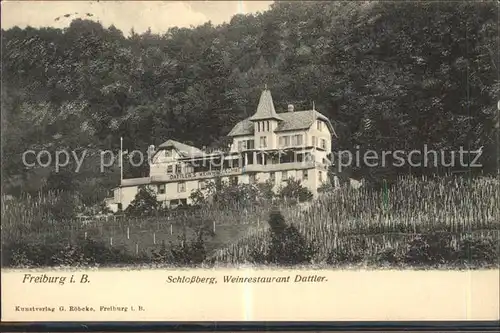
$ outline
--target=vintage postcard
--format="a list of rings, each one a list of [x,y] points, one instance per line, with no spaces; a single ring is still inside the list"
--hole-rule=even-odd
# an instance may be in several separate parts
[[[2,6],[1,170],[2,320],[11,322],[58,321],[333,321],[499,320],[500,201],[499,2],[267,1],[3,1]]]

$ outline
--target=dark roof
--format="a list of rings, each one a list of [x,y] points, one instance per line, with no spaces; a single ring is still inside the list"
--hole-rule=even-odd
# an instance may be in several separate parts
[[[195,147],[173,140],[169,140],[159,145],[159,149],[173,148],[177,150],[182,156],[183,157],[192,157],[203,156],[204,152],[201,150]]]
[[[229,136],[252,135],[254,134],[254,123],[247,118],[246,118],[235,125],[228,135]]]
[[[328,118],[316,110],[307,110],[305,111],[298,111],[281,113],[277,114],[283,119],[279,123],[275,131],[275,132],[279,132],[308,129],[312,126],[315,119],[323,120],[326,123],[333,135],[337,136],[332,125]],[[250,117],[237,123],[228,135],[229,136],[233,136],[254,135],[254,126]]]
[[[282,120],[282,118],[276,113],[273,102],[271,92],[266,88],[262,93],[260,97],[259,103],[255,114],[248,119],[251,120],[258,120],[273,119]]]

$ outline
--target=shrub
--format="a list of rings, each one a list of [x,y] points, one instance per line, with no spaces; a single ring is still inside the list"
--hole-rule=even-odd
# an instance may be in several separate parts
[[[123,248],[118,247],[114,247],[110,248],[104,242],[91,239],[79,239],[80,249],[83,253],[89,264],[94,265],[106,265],[121,264],[136,263],[141,262],[146,259],[140,256],[135,257]]]
[[[289,200],[298,200],[299,202],[303,202],[311,200],[313,196],[312,192],[307,188],[301,185],[300,180],[288,179],[285,186],[281,188],[278,192],[278,197],[282,199]]]
[[[185,232],[179,236],[179,241],[176,245],[171,243],[170,251],[166,249],[164,242],[159,250],[153,251],[152,256],[155,263],[169,263],[181,266],[193,266],[198,265],[204,262],[207,255],[204,240],[204,229],[200,228],[193,239],[189,242]]]
[[[272,211],[269,218],[270,236],[270,242],[265,254],[254,249],[251,253],[254,262],[259,263],[265,262],[280,265],[288,266],[311,263],[312,259],[316,252],[313,246],[306,241],[305,239],[293,225],[288,226],[285,222],[284,218],[279,211]]]
[[[48,207],[48,211],[52,219],[56,221],[61,221],[70,220],[75,218],[77,210],[78,212],[79,201],[76,196],[70,193],[62,192],[56,193],[58,199],[53,204]]]
[[[370,258],[369,259],[369,263],[374,264],[388,265],[392,266],[395,265],[400,264],[402,260],[401,257],[396,249],[390,246],[389,246],[378,251],[375,255]]]
[[[191,192],[190,197],[189,197],[193,205],[200,206],[204,205],[208,203],[208,201],[203,192],[199,189],[195,190],[196,191]]]
[[[124,250],[117,248],[109,248],[102,242],[95,241],[90,239],[84,239],[78,238],[75,242],[71,243],[67,242],[54,242],[44,243],[36,241],[34,242],[20,242],[10,243],[2,247],[2,263],[4,266],[17,267],[37,267],[68,266],[75,267],[93,265],[106,265],[136,263],[144,258],[135,258]]]
[[[499,261],[500,255],[499,247],[498,242],[496,242],[492,239],[488,239],[472,238],[470,235],[459,241],[458,248],[458,259],[461,263],[465,263],[477,265],[486,265],[494,263]]]
[[[171,253],[167,248],[164,241],[162,244],[159,250],[153,250],[152,253],[152,260],[154,263],[161,264],[170,262],[174,261],[172,259]]]
[[[225,209],[231,209],[235,207],[247,207],[252,206],[264,201],[269,201],[273,199],[274,194],[272,190],[273,186],[271,182],[252,184],[233,184],[216,179],[216,180],[208,183],[204,191],[198,190],[191,193],[190,198],[194,204],[201,206],[210,204],[214,207]]]
[[[405,258],[406,263],[416,266],[434,266],[452,262],[454,262],[456,258],[456,251],[452,248],[451,243],[452,239],[450,233],[436,232],[437,233],[415,235],[408,243]]]
[[[262,183],[258,183],[257,185],[259,192],[259,199],[268,200],[266,201],[271,201],[275,198],[275,194],[273,190],[274,184],[271,180],[267,180],[266,182]]]
[[[73,266],[71,267],[80,266],[85,266],[89,265],[93,258],[86,257],[84,252],[81,246],[76,245],[72,244],[66,244],[55,249],[55,250],[51,257],[51,261],[52,265],[57,266]]]
[[[357,264],[361,262],[366,259],[366,255],[368,248],[366,237],[362,236],[357,237],[349,238],[332,251],[329,254],[326,260],[327,264],[334,265],[353,264]]]

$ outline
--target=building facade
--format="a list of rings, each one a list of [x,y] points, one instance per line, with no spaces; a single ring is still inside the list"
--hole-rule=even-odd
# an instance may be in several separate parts
[[[328,179],[328,168],[331,164],[330,158],[332,142],[337,136],[329,119],[316,110],[295,111],[291,104],[285,113],[276,113],[270,91],[266,89],[262,92],[257,109],[254,115],[237,123],[228,135],[233,141],[226,150],[208,152],[170,139],[153,150],[149,177],[127,179],[123,179],[119,187],[114,190],[114,197],[105,200],[110,210],[126,209],[134,199],[141,186],[147,186],[156,193],[157,199],[167,206],[173,206],[190,203],[190,194],[197,189],[204,190],[208,182],[217,177],[231,184],[272,182],[276,191],[290,178],[298,180],[316,196],[318,188],[326,181],[338,181]]]

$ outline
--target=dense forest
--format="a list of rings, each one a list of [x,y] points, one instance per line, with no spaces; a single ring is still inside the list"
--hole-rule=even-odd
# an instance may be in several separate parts
[[[31,169],[22,165],[22,153],[28,149],[56,151],[62,149],[95,151],[102,149],[118,150],[123,136],[125,149],[146,151],[148,146],[173,139],[198,146],[221,146],[227,143],[225,136],[236,122],[253,114],[265,83],[271,89],[277,112],[285,111],[288,103],[299,109],[309,108],[314,100],[317,109],[331,119],[339,136],[333,149],[421,149],[425,143],[431,149],[458,150],[460,146],[473,151],[483,146],[482,172],[495,172],[497,167],[499,123],[497,105],[499,87],[498,3],[493,1],[477,2],[409,2],[276,2],[269,11],[253,15],[235,15],[229,22],[215,26],[210,23],[190,28],[172,28],[163,34],[123,32],[90,20],[74,20],[67,29],[33,28],[2,30],[2,180],[4,193],[15,194],[57,189],[78,192],[88,204],[101,200],[107,190],[119,182],[119,172],[112,170],[102,175],[91,162],[76,174],[71,164],[56,173],[54,168]],[[143,169],[127,168],[126,177],[142,174]],[[355,170],[363,176],[372,175],[377,169]]]

